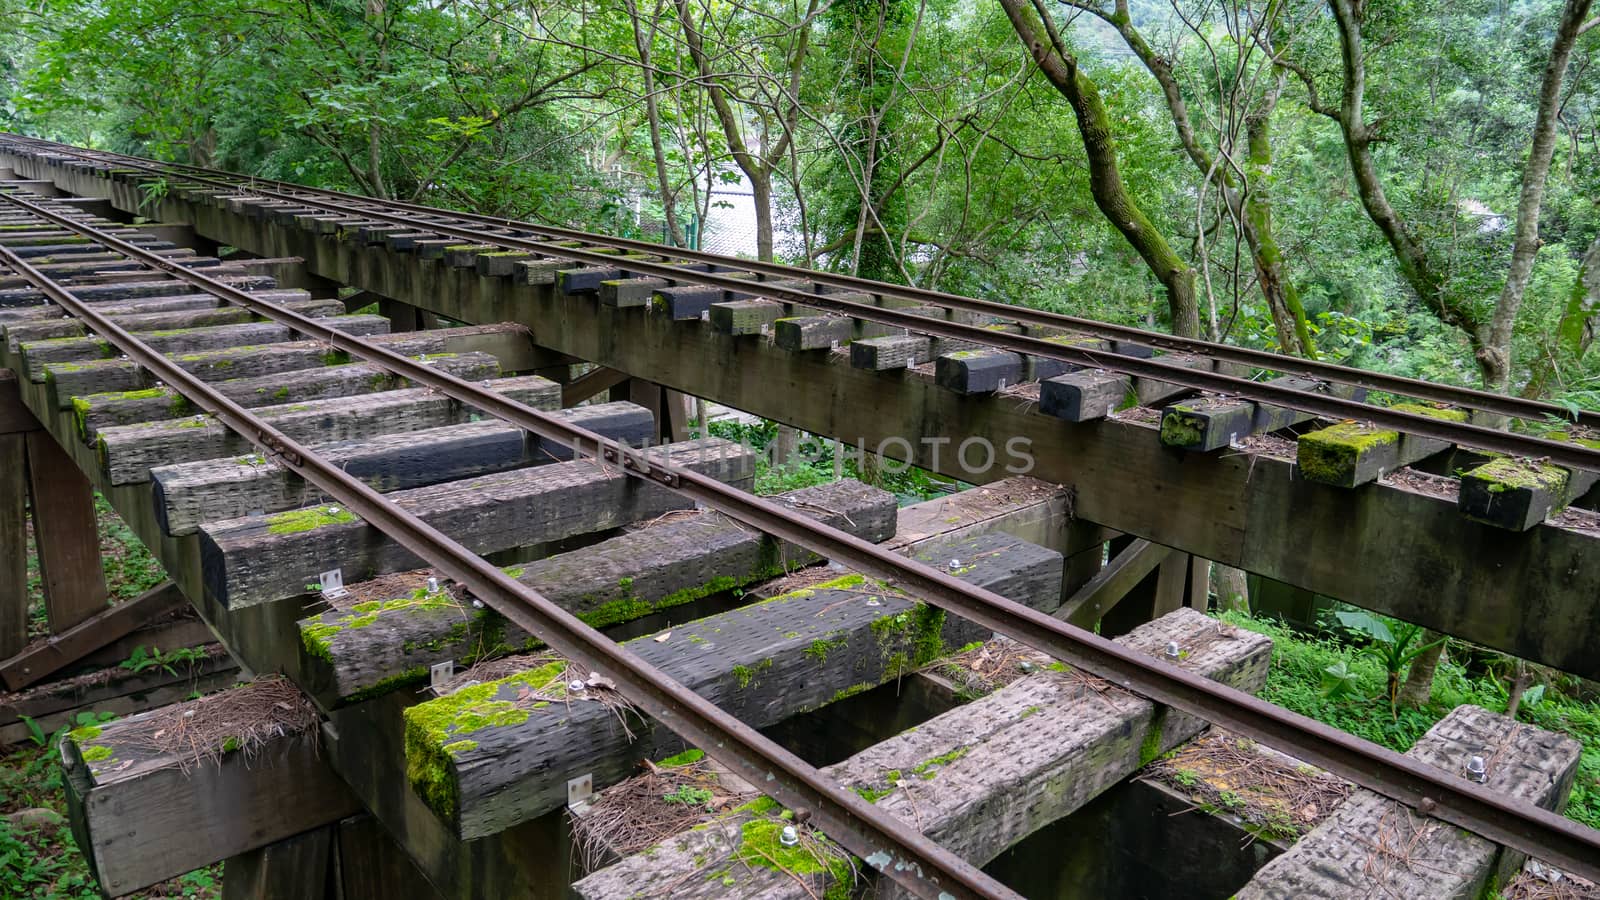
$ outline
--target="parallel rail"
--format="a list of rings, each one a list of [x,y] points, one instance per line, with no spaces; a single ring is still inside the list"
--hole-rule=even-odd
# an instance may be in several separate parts
[[[1064,346],[1036,337],[1011,334],[719,273],[691,271],[669,263],[633,259],[436,221],[438,217],[587,242],[596,246],[714,264],[731,269],[914,300],[1040,326],[1064,328],[1134,343],[1196,353],[1218,359],[1523,418],[1559,416],[1586,427],[1600,427],[1600,415],[1584,412],[1576,414],[1552,404],[1399,377],[1030,310],[1026,308],[782,266],[747,261],[571,231],[302,188],[296,194],[257,186],[283,184],[233,176],[246,184],[190,175],[189,181],[412,229],[557,259],[704,286],[834,312],[911,331],[1156,380],[1301,411],[1330,419],[1358,421],[1472,448],[1549,461],[1559,465],[1600,472],[1600,451],[1577,443],[1508,432],[1481,425],[1443,420],[1350,400],[1122,354]],[[163,169],[136,158],[89,152],[50,143],[23,141],[56,152],[163,175]],[[423,222],[385,209],[434,217]]]
[[[216,296],[588,456],[616,464],[633,477],[660,484],[749,525],[898,585],[933,604],[1151,698],[1267,743],[1426,813],[1585,876],[1600,877],[1600,833],[1527,803],[1485,792],[1456,777],[1119,645],[698,474],[661,463],[576,426],[210,278],[43,206],[7,193],[6,202]],[[901,823],[877,811],[703,700],[624,654],[615,644],[410,515],[230,401],[81,302],[7,249],[0,259],[161,379],[465,587],[513,622],[579,661],[614,674],[625,696],[756,784],[767,784],[780,802],[813,810],[823,830],[864,860],[887,847],[909,863],[888,873],[918,893],[1005,897],[1004,890]]]

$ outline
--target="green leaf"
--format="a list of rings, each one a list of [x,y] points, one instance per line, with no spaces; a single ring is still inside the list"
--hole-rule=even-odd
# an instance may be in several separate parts
[[[1344,627],[1363,634],[1386,645],[1397,642],[1386,622],[1366,612],[1357,610],[1355,611],[1338,611],[1334,615]]]

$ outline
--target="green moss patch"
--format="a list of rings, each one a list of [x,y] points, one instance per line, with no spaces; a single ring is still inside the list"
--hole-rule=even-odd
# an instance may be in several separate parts
[[[1310,480],[1326,483],[1347,485],[1352,483],[1356,467],[1363,456],[1381,448],[1397,444],[1400,438],[1398,432],[1360,423],[1347,422],[1301,435],[1298,441],[1297,463],[1304,477]]]
[[[425,803],[447,821],[454,821],[460,804],[454,760],[478,747],[478,742],[461,737],[487,728],[513,726],[525,722],[540,702],[526,703],[524,695],[562,690],[557,681],[568,667],[565,660],[555,660],[503,679],[462,688],[454,693],[407,708],[403,713],[407,777]],[[501,699],[501,692],[508,687],[517,699]]]
[[[285,534],[305,532],[330,525],[350,523],[356,521],[356,516],[340,507],[316,507],[307,509],[278,513],[267,518],[268,531],[272,534]]]

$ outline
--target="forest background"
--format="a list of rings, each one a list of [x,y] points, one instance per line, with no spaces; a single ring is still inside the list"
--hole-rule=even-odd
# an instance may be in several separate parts
[[[531,3],[314,0],[0,0],[9,29],[0,39],[0,129],[294,181],[694,246],[730,219],[750,228],[741,244],[762,257],[1320,358],[1454,384],[1483,386],[1600,410],[1600,218],[1600,32],[1592,0],[1325,2],[1301,0],[537,0]],[[718,215],[738,193],[749,216]]]

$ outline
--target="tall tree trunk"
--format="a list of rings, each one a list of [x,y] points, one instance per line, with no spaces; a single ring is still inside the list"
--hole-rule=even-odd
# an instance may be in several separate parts
[[[1243,195],[1230,165],[1219,165],[1213,154],[1201,146],[1180,87],[1169,60],[1155,51],[1132,23],[1128,0],[1118,0],[1110,12],[1094,0],[1063,0],[1070,6],[1092,13],[1116,29],[1160,87],[1182,149],[1202,175],[1216,179],[1219,193],[1240,229],[1258,277],[1258,283],[1272,319],[1279,346],[1287,354],[1315,358],[1316,354],[1300,300],[1288,275],[1273,231],[1266,179],[1271,166],[1270,119],[1282,90],[1281,73],[1263,98],[1262,107],[1250,113],[1246,120],[1249,143],[1249,182]],[[1266,12],[1269,17],[1278,15],[1276,7]]]
[[[1211,570],[1212,588],[1218,600],[1218,606],[1220,610],[1250,613],[1251,609],[1248,593],[1247,575],[1243,570],[1213,562]]]
[[[676,212],[675,195],[670,183],[670,170],[667,163],[662,133],[659,100],[656,93],[655,69],[652,60],[652,41],[658,28],[660,5],[647,31],[643,28],[636,3],[630,0],[627,5],[633,29],[635,45],[642,73],[647,122],[657,177],[657,186],[663,208],[669,240],[674,246],[683,247],[688,244]]]
[[[1131,245],[1166,291],[1174,334],[1193,337],[1200,336],[1200,323],[1194,271],[1172,249],[1125,188],[1120,174],[1114,138],[1104,104],[1095,83],[1081,70],[1076,57],[1067,51],[1040,0],[1000,0],[1013,27],[1050,83],[1066,98],[1073,111],[1089,163],[1091,192],[1100,211]]]
[[[1445,293],[1443,276],[1434,267],[1425,250],[1387,198],[1370,148],[1375,134],[1364,118],[1365,60],[1362,30],[1363,0],[1330,0],[1340,44],[1342,63],[1342,84],[1340,102],[1336,114],[1358,195],[1368,216],[1389,244],[1402,277],[1418,298],[1446,323],[1463,329],[1476,341],[1479,318],[1471,309],[1451,301]]]
[[[1273,160],[1270,136],[1270,122],[1281,88],[1281,82],[1271,90],[1263,109],[1249,115],[1246,120],[1248,189],[1239,214],[1245,224],[1244,232],[1263,296],[1273,317],[1280,346],[1285,353],[1316,359],[1317,354],[1303,305],[1292,280],[1285,270],[1283,255],[1276,238],[1268,184]]]
[[[1442,636],[1430,630],[1424,630],[1417,640],[1423,644],[1438,641],[1437,645],[1425,651],[1412,660],[1405,682],[1399,691],[1398,701],[1402,705],[1417,708],[1424,706],[1431,700],[1431,694],[1437,668],[1444,654],[1446,643],[1440,640]]]
[[[760,261],[772,261],[774,257],[774,248],[771,177],[763,171],[758,175],[747,175],[751,185],[756,222],[757,256]]]
[[[1563,82],[1575,43],[1593,0],[1567,0],[1541,83],[1537,115],[1522,183],[1515,240],[1507,278],[1494,311],[1478,360],[1486,387],[1498,391],[1507,390],[1511,372],[1511,347],[1513,331],[1540,244],[1539,231],[1543,195],[1554,150]]]

